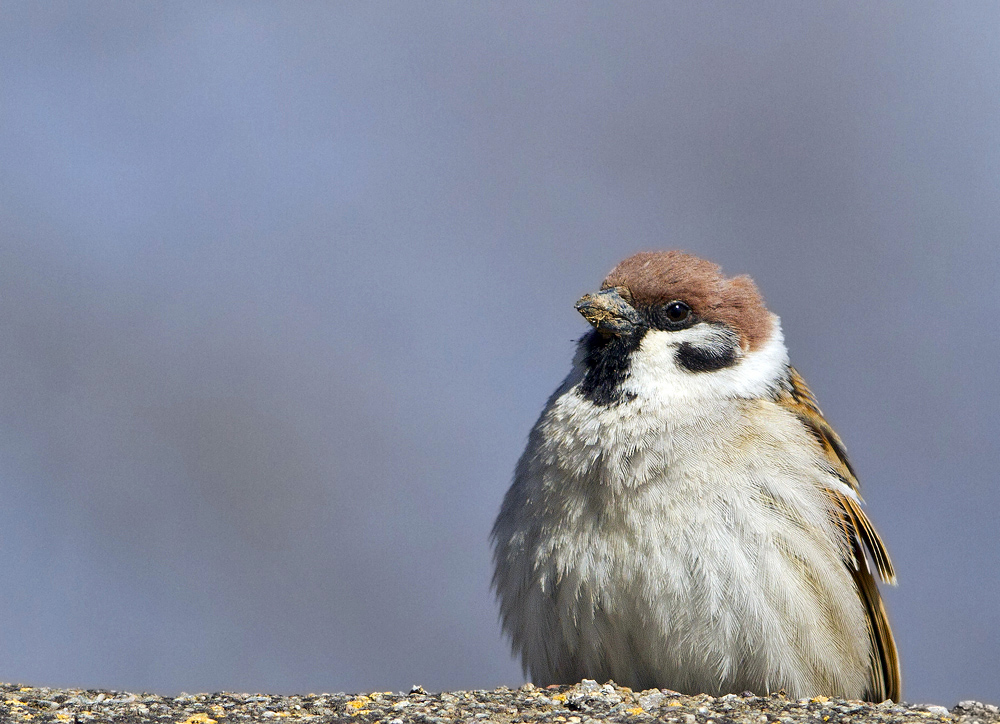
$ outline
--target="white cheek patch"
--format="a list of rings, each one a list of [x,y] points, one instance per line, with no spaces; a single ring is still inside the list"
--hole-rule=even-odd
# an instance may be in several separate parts
[[[767,342],[757,350],[746,352],[737,347],[737,359],[734,365],[708,371],[692,371],[678,364],[677,357],[678,349],[685,344],[707,349],[729,347],[727,333],[708,325],[700,324],[684,330],[674,331],[651,330],[645,334],[639,349],[632,355],[628,376],[622,388],[640,398],[651,398],[663,401],[677,400],[687,402],[759,397],[770,393],[785,373],[788,358],[778,317],[774,316],[772,332]]]

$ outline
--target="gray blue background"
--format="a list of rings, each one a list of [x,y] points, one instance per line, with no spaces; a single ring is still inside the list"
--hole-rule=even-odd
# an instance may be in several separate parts
[[[567,370],[574,341],[587,327],[572,307],[620,258],[641,249],[682,248],[752,275],[783,322],[790,351],[853,455],[873,518],[894,556],[901,586],[886,592],[910,701],[1000,700],[998,401],[1000,230],[1000,5],[911,2],[869,3],[60,3],[4,2],[0,19],[0,680],[176,693],[225,689],[285,692],[481,688],[524,681],[500,634],[491,593],[487,533],[531,424]]]

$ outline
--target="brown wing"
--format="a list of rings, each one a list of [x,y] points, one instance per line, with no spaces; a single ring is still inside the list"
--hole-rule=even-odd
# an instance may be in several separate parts
[[[837,490],[823,490],[835,505],[838,513],[838,522],[851,546],[851,559],[845,562],[851,573],[868,615],[868,626],[872,647],[872,679],[868,699],[878,702],[888,698],[898,702],[900,697],[901,677],[898,656],[885,609],[865,553],[866,548],[870,553],[881,578],[886,583],[895,584],[895,573],[884,544],[858,503],[855,499]],[[797,371],[790,367],[788,388],[782,391],[777,400],[779,404],[792,411],[818,440],[834,473],[855,492],[860,492],[857,479],[840,438],[824,418],[813,395]]]

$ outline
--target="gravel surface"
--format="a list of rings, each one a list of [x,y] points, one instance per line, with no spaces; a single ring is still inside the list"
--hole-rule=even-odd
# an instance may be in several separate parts
[[[172,697],[104,691],[37,688],[1,684],[0,722],[162,722],[196,724],[236,722],[348,722],[360,724],[431,724],[493,722],[508,724],[547,722],[558,724],[587,724],[604,721],[637,724],[654,721],[675,724],[831,724],[862,721],[888,724],[950,722],[961,724],[1000,724],[998,707],[966,700],[950,710],[937,705],[872,704],[819,697],[792,701],[779,693],[768,696],[684,696],[668,690],[632,691],[626,688],[586,680],[575,686],[537,688],[529,684],[514,690],[503,687],[492,691],[429,693],[416,686],[408,693],[275,695],[218,693]]]

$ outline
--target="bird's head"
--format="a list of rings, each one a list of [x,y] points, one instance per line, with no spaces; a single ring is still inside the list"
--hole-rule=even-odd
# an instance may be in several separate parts
[[[708,384],[717,393],[726,394],[727,390],[737,394],[760,375],[759,369],[740,369],[777,343],[781,359],[775,367],[773,377],[786,365],[778,318],[768,311],[754,282],[748,276],[724,277],[716,264],[680,251],[640,252],[619,263],[605,279],[599,292],[584,295],[575,306],[594,328],[580,343],[587,372],[580,391],[594,402],[610,405],[636,396],[641,386],[669,384],[696,391]]]

